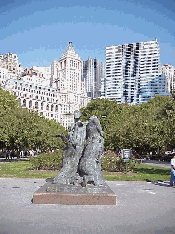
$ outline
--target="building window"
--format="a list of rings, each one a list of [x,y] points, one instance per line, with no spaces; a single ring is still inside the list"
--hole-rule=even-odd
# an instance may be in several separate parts
[[[41,110],[43,110],[43,102],[41,102]]]
[[[56,105],[55,108],[55,112],[58,112],[58,105]]]
[[[23,107],[26,107],[26,99],[24,99],[23,102]]]
[[[33,107],[32,106],[32,101],[30,99],[29,104],[29,108]]]
[[[54,107],[53,103],[51,106],[51,111],[53,111]]]
[[[38,102],[35,102],[35,109],[38,109]]]

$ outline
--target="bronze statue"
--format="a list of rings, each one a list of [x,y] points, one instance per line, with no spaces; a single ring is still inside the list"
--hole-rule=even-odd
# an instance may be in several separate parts
[[[71,127],[67,139],[63,134],[55,136],[60,136],[66,144],[66,146],[63,151],[63,166],[56,176],[53,180],[53,183],[64,184],[71,184],[76,185],[81,184],[83,187],[90,183],[96,186],[103,185],[104,181],[103,175],[101,171],[101,159],[103,156],[104,151],[103,146],[104,148],[103,132],[101,127],[100,122],[96,116],[91,116],[88,123],[84,123],[80,121],[81,115],[79,111],[75,111],[74,115],[75,123]]]
[[[61,135],[57,135],[55,136],[60,136],[62,139],[66,144],[66,146],[63,151],[63,166],[61,170],[59,171],[57,175],[53,180],[54,183],[67,184],[75,184],[80,183],[80,179],[81,179],[78,173],[78,164],[80,159],[82,155],[82,152],[84,148],[85,139],[86,135],[86,128],[85,124],[80,121],[81,115],[79,111],[75,111],[74,114],[75,123],[71,126],[70,131],[67,138],[62,134]]]
[[[83,154],[80,160],[79,167],[79,172],[82,177],[83,177],[83,181],[82,186],[86,186],[88,184],[86,183],[91,183],[95,185],[103,185],[104,183],[103,175],[101,171],[101,159],[104,155],[104,150],[103,145],[104,147],[103,132],[100,123],[100,122],[96,116],[91,116],[87,125],[86,130],[86,146],[85,146]]]

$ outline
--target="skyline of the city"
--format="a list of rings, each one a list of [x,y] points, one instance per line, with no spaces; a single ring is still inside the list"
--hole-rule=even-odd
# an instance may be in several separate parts
[[[72,41],[75,49],[81,58],[81,60],[86,60],[90,57],[99,59],[100,61],[105,62],[105,50],[106,46],[126,44],[152,40],[156,37],[159,41],[161,57],[161,64],[170,63],[175,67],[175,40],[173,28],[175,17],[173,10],[175,6],[174,1],[168,0],[169,1],[158,0],[156,1],[150,0],[141,3],[137,0],[133,0],[123,1],[119,0],[103,1],[89,1],[85,3],[81,1],[77,0],[73,2],[69,1],[59,2],[55,0],[42,0],[32,1],[26,0],[22,2],[19,0],[8,0],[0,3],[0,18],[1,22],[0,35],[0,54],[5,54],[9,52],[17,54],[20,62],[24,68],[34,66],[49,66],[53,60],[58,60],[67,47],[68,42]]]
[[[73,122],[73,115],[74,111],[86,107],[88,102],[95,98],[109,98],[109,100],[115,100],[119,103],[127,102],[131,104],[139,104],[153,98],[155,94],[166,96],[170,96],[170,91],[174,89],[174,75],[175,70],[173,66],[167,65],[161,68],[160,65],[160,52],[157,38],[155,41],[143,42],[132,44],[122,45],[118,47],[114,46],[108,48],[106,52],[106,69],[104,69],[104,64],[96,59],[90,59],[82,64],[81,59],[70,42],[66,50],[58,61],[53,61],[50,67],[40,67],[34,66],[24,70],[18,60],[16,54],[9,53],[0,57],[0,79],[1,87],[5,90],[9,90],[11,94],[15,94],[19,102],[24,108],[33,109],[47,118],[54,119],[62,124],[67,129]],[[106,71],[106,78],[104,71]]]

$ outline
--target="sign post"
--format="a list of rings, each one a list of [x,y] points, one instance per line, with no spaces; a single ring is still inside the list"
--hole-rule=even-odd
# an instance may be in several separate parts
[[[131,159],[131,149],[123,149],[122,152],[122,159],[123,157],[125,164],[126,162],[126,174],[127,172],[127,162],[128,164],[130,157]]]

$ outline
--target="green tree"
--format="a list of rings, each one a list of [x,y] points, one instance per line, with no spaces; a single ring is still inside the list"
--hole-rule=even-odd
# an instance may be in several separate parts
[[[58,141],[58,138],[53,137],[58,133],[65,132],[65,129],[58,123],[54,120],[49,120],[40,115],[36,111],[31,111],[19,105],[18,101],[14,98],[16,97],[12,95],[7,91],[5,91],[0,88],[0,145],[1,149],[3,148],[16,149],[31,149],[32,147],[36,147],[44,150],[51,149],[59,148],[63,148],[63,144],[61,140]]]
[[[115,101],[110,101],[107,99],[98,99],[94,100],[81,110],[82,116],[82,120],[84,121],[88,120],[91,115],[96,115],[100,120],[104,133],[105,145],[105,149],[113,150],[118,151],[123,148],[131,148],[140,154],[148,153],[152,151],[158,152],[158,154],[168,149],[175,147],[174,131],[175,125],[175,103],[173,97],[168,97],[156,95],[154,99],[149,100],[147,103],[143,103],[139,105],[134,105],[122,104],[118,105]]]

